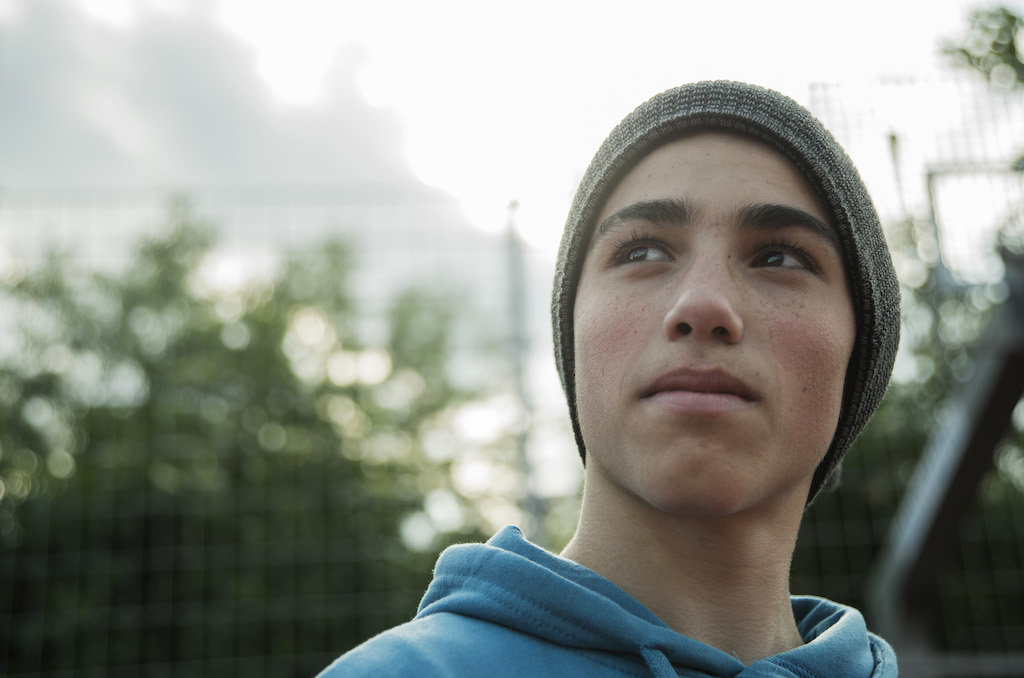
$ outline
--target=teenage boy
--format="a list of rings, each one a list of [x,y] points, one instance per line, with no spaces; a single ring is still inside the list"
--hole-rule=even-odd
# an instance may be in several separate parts
[[[897,675],[895,655],[884,641],[868,632],[860,612],[821,598],[789,596],[789,566],[803,510],[836,477],[842,457],[871,415],[885,391],[899,340],[899,290],[877,214],[853,164],[812,114],[781,94],[743,83],[705,82],[670,90],[653,98],[624,119],[600,147],[581,183],[563,233],[552,304],[557,362],[586,475],[578,531],[559,557],[526,542],[518,530],[506,527],[486,544],[456,546],[444,552],[415,619],[367,642],[339,659],[326,673],[339,676],[739,676],[879,678]]]

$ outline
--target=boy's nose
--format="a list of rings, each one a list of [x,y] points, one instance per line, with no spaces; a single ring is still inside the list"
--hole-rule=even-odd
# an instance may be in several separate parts
[[[665,317],[664,326],[668,339],[673,341],[686,337],[720,341],[729,344],[737,343],[743,336],[743,321],[733,301],[736,291],[726,275],[695,275],[693,271],[682,282],[680,292]]]

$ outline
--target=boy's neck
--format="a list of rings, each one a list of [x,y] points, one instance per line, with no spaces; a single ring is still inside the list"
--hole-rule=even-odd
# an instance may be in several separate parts
[[[762,516],[753,513],[724,517],[697,517],[669,515],[647,507],[628,506],[604,507],[586,501],[586,492],[578,531],[561,555],[589,568],[625,590],[677,632],[731,654],[748,664],[760,657],[774,655],[803,644],[794,619],[789,598],[789,568],[802,510],[788,510],[789,515]]]

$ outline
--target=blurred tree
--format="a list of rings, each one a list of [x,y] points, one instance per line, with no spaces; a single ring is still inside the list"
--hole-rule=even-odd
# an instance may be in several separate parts
[[[279,276],[232,289],[216,288],[202,278],[214,244],[213,230],[180,204],[173,209],[169,235],[143,242],[131,267],[114,275],[87,271],[68,254],[55,254],[37,270],[7,277],[0,302],[5,309],[0,357],[0,675],[311,675],[336,655],[374,633],[410,618],[429,578],[436,550],[455,539],[480,538],[482,518],[450,485],[452,455],[425,457],[431,430],[475,394],[454,386],[448,371],[454,304],[415,290],[400,295],[389,314],[390,339],[384,347],[360,345],[359,316],[346,291],[352,249],[336,242],[285,260]]]
[[[943,52],[952,57],[955,61],[979,70],[996,86],[1007,88],[1024,84],[1024,17],[1003,6],[975,10],[971,13],[966,34],[956,41],[947,43],[943,46]]]

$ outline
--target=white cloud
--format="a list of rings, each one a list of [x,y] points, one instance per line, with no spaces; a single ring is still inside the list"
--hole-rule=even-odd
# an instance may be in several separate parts
[[[137,18],[137,9],[130,0],[75,0],[80,8],[89,16],[112,27],[120,29],[128,29],[133,27]]]

